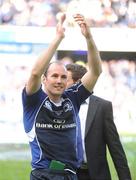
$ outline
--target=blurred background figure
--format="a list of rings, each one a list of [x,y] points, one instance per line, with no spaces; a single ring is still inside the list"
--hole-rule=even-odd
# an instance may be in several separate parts
[[[119,180],[131,180],[131,176],[126,156],[117,131],[113,118],[113,110],[111,102],[93,95],[92,95],[81,105],[79,113],[81,128],[82,139],[84,154],[84,161],[82,166],[78,169],[77,174],[79,180],[84,180],[105,179],[110,180],[111,176],[107,159],[107,146],[115,166],[118,176]],[[67,87],[70,88],[74,84],[80,81],[80,80],[86,71],[86,68],[81,65],[77,64],[68,64],[66,67],[68,71],[68,80]]]

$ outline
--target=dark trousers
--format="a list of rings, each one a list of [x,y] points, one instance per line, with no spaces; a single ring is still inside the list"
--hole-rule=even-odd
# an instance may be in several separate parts
[[[90,179],[88,169],[79,169],[78,168],[77,173],[78,180],[91,180],[91,177]]]
[[[44,169],[34,169],[36,170],[32,170],[30,176],[30,180],[78,180],[77,177],[77,175],[67,171],[62,170],[58,170]]]

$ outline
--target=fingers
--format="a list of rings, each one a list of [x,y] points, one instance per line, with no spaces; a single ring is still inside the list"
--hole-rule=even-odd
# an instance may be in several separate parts
[[[80,14],[77,14],[73,16],[73,17],[75,21],[75,23],[76,21],[78,25],[81,26],[81,25],[86,23],[85,20],[84,16]]]
[[[66,18],[66,15],[63,13],[61,13],[58,18],[58,23],[56,27],[56,31],[59,36],[59,37],[64,38],[65,37],[65,33],[64,35],[65,31],[65,27],[64,29],[63,24]]]
[[[88,27],[87,22],[83,15],[79,14],[75,14],[73,17],[75,21],[79,26],[81,30],[81,32],[85,38],[90,38],[91,34],[90,33],[89,25]]]
[[[78,19],[84,19],[84,16],[80,14],[77,14],[73,15],[73,16],[75,20]]]
[[[62,26],[66,18],[66,16],[63,12],[61,15],[60,13],[59,22]]]

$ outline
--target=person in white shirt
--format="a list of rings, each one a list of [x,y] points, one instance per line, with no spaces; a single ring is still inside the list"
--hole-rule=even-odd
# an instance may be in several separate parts
[[[82,136],[84,157],[83,166],[79,168],[77,172],[78,180],[111,180],[111,175],[107,159],[107,146],[115,166],[119,180],[131,180],[131,176],[130,171],[125,153],[118,134],[113,118],[113,108],[111,102],[96,96],[92,95],[80,106],[79,117],[80,117],[81,131]],[[86,71],[86,68],[78,64],[73,64],[66,65],[68,73],[68,77],[67,88],[71,88],[72,85],[80,81],[80,80]]]

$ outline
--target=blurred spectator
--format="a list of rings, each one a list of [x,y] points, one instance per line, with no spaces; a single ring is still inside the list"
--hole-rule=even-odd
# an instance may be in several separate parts
[[[63,11],[67,14],[67,21],[69,26],[73,26],[74,24],[72,19],[72,15],[78,12],[83,12],[81,13],[85,15],[89,22],[92,27],[128,27],[135,28],[136,26],[136,1],[134,0],[1,0],[0,3],[0,24],[12,25],[29,26],[55,26],[56,24],[56,20],[57,14],[58,14]]]

